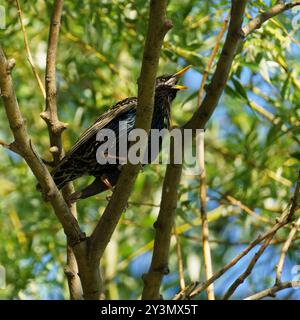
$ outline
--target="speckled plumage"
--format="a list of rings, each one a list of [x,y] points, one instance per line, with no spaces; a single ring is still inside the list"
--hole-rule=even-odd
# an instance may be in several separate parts
[[[65,156],[58,164],[51,173],[56,184],[59,189],[63,188],[67,183],[85,175],[94,176],[95,178],[94,182],[82,190],[74,193],[70,200],[75,201],[81,198],[85,198],[108,189],[108,184],[102,181],[106,178],[110,185],[115,186],[121,171],[117,160],[117,164],[110,164],[100,165],[97,161],[96,156],[96,152],[101,142],[96,140],[96,135],[100,129],[112,129],[115,133],[118,140],[119,133],[119,121],[127,121],[127,132],[121,132],[128,136],[129,132],[134,128],[135,124],[136,111],[137,101],[137,97],[130,97],[119,102],[112,107],[98,118],[91,127],[84,131],[75,144]],[[170,121],[170,105],[172,101],[176,96],[178,89],[174,89],[174,84],[176,84],[178,79],[176,79],[172,82],[172,86],[166,83],[174,76],[163,76],[156,79],[156,84],[155,97],[153,117],[151,127],[153,129],[159,129],[168,128]]]

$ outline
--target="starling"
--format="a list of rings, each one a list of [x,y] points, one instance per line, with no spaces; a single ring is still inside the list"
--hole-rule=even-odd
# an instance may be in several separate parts
[[[59,189],[63,188],[67,183],[85,175],[92,176],[96,179],[89,185],[83,189],[72,194],[69,201],[72,202],[95,195],[112,188],[116,184],[122,168],[119,163],[113,164],[106,163],[102,165],[97,162],[96,155],[97,149],[101,143],[95,138],[100,129],[112,129],[115,133],[117,138],[125,132],[119,132],[119,121],[127,121],[126,136],[134,128],[135,124],[137,101],[137,97],[131,97],[120,101],[99,117],[88,129],[84,131],[70,151],[60,161],[51,173],[55,183]],[[184,86],[176,85],[179,79],[190,67],[186,67],[173,75],[161,76],[156,79],[154,106],[151,129],[161,129],[170,127],[170,106],[176,95],[179,90],[186,89]]]

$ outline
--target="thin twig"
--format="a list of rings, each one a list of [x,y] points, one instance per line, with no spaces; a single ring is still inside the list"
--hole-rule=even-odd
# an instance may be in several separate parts
[[[278,221],[270,230],[265,232],[264,234],[259,236],[248,245],[245,249],[222,268],[211,277],[210,279],[203,283],[198,287],[190,294],[189,299],[200,293],[204,290],[212,283],[218,279],[228,270],[236,264],[242,258],[257,245],[266,239],[268,239],[274,235],[275,235],[277,231],[290,222],[294,214],[297,209],[296,201],[294,200],[298,198],[299,190],[299,182],[298,182],[292,199],[292,203],[289,210],[284,210],[281,216]],[[266,245],[270,244],[268,242]],[[260,254],[258,254],[259,259]]]
[[[222,38],[227,29],[228,24],[229,20],[230,14],[228,14],[224,21],[224,22],[220,31],[218,35],[217,36],[216,43],[209,58],[209,60],[207,64],[203,73],[201,82],[198,94],[198,104],[196,105],[200,106],[202,102],[202,99],[205,86],[205,83],[207,79],[214,60],[218,52]]]
[[[258,260],[264,252],[266,248],[267,248],[273,237],[275,233],[276,232],[274,232],[267,237],[259,249],[251,260],[247,268],[244,272],[244,273],[239,276],[228,289],[223,298],[223,300],[225,300],[229,299],[232,294],[233,294],[240,284],[242,284],[245,280],[251,273]]]
[[[286,254],[296,234],[299,229],[300,225],[300,218],[298,218],[296,222],[294,224],[288,236],[288,237],[282,247],[281,253],[278,264],[277,263],[276,270],[276,279],[275,284],[278,285],[281,281],[281,276],[286,256]],[[299,174],[295,190],[294,196],[292,200],[292,208],[294,212],[299,208],[298,204],[298,200],[300,184],[300,171]]]
[[[246,205],[232,196],[230,195],[224,195],[225,199],[227,200],[233,205],[237,206],[248,214],[256,219],[265,223],[272,224],[273,224],[270,220],[266,218],[259,215],[254,211]]]
[[[204,264],[206,280],[210,278],[213,274],[210,245],[209,244],[209,232],[207,216],[206,207],[206,183],[205,170],[204,151],[205,153],[204,144],[204,132],[202,138],[201,136],[202,147],[200,151],[200,167],[202,168],[202,172],[200,175],[200,185],[199,192],[201,207],[200,205],[200,210],[202,222],[201,226],[202,232],[202,246],[203,250]],[[202,102],[202,98],[206,81],[214,60],[218,52],[220,45],[221,40],[227,28],[230,16],[230,12],[227,16],[217,37],[216,42],[204,71],[201,82],[198,95],[198,106],[200,106]],[[212,283],[207,289],[207,295],[209,300],[214,300],[214,288]]]
[[[278,222],[268,231],[266,232],[262,235],[260,235],[255,239],[251,242],[249,244],[246,248],[229,262],[224,266],[209,279],[205,282],[201,284],[189,295],[189,299],[199,294],[204,290],[212,283],[216,281],[218,279],[226,272],[231,268],[246,255],[256,246],[280,228],[288,222]],[[186,295],[183,292],[182,295]]]
[[[254,247],[266,239],[267,239],[276,234],[277,231],[290,222],[291,219],[298,207],[295,199],[297,199],[299,194],[300,182],[298,177],[297,183],[291,205],[288,211],[284,210],[278,221],[270,230],[259,236],[254,240],[239,254],[223,267],[208,280],[197,287],[188,297],[191,298],[199,294],[204,290],[212,283],[222,276],[225,272],[235,265],[238,261],[251,251]],[[181,296],[186,296],[183,291]]]
[[[198,282],[193,282],[187,287],[183,290],[174,296],[172,300],[184,300],[189,299],[190,294],[193,292],[198,285]]]
[[[206,179],[205,166],[205,162],[204,155],[205,157],[204,138],[204,132],[202,132],[200,138],[200,159],[199,164],[202,170],[200,177],[199,195],[200,197],[200,213],[202,224],[201,223],[202,237],[202,246],[204,265],[205,276],[205,280],[208,280],[213,274],[213,273],[210,244],[209,241],[209,231],[207,214],[206,203],[207,202],[206,197]],[[208,300],[215,300],[214,289],[213,283],[206,288]]]
[[[287,10],[291,9],[296,6],[300,6],[300,1],[295,1],[287,3],[280,1],[282,2],[280,2],[276,4],[268,10],[267,11],[260,14],[255,18],[250,21],[247,25],[242,28],[244,37],[246,37],[251,33],[257,29],[259,29],[263,24],[264,23],[275,16]]]
[[[180,239],[179,235],[178,235],[175,223],[174,222],[173,232],[175,236],[176,242],[176,248],[177,260],[179,277],[180,289],[183,290],[185,289],[184,269],[183,264],[182,251],[181,253]]]
[[[298,137],[293,134],[293,133],[289,128],[290,124],[287,124],[275,115],[269,111],[267,110],[256,102],[248,100],[247,102],[250,108],[254,110],[260,114],[266,119],[274,125],[279,127],[279,128],[284,134],[290,133],[292,138],[299,144],[300,144],[300,141]]]
[[[10,144],[8,144],[5,142],[1,140],[0,139],[0,144],[2,147],[7,149],[10,150],[11,148]]]
[[[110,62],[109,61],[105,56],[91,45],[87,43],[86,43],[80,38],[68,31],[69,32],[64,32],[63,35],[65,38],[76,43],[85,50],[89,53],[91,53],[95,55],[98,59],[106,64],[112,72],[120,77],[120,73],[118,68]],[[121,79],[124,80],[126,79]]]
[[[46,99],[46,94],[45,90],[44,85],[39,75],[32,56],[29,44],[27,32],[23,22],[23,14],[20,5],[19,0],[16,0],[16,3],[18,11],[18,15],[24,39],[24,43],[27,54],[27,57],[32,69],[32,71],[37,81],[39,87],[42,93],[44,99]]]
[[[252,259],[251,260],[246,269],[233,283],[227,291],[222,299],[227,300],[233,294],[240,284],[242,284],[245,280],[251,273],[256,263],[263,253],[268,246],[274,236],[279,229],[277,229],[271,234],[266,239],[263,244]],[[299,172],[297,181],[296,186],[292,200],[292,203],[289,210],[287,214],[284,211],[280,219],[280,221],[285,222],[283,221],[290,222],[296,210],[298,203],[298,199],[300,188],[300,172]]]
[[[281,281],[281,276],[285,260],[286,256],[287,253],[292,243],[295,239],[295,236],[300,227],[300,218],[298,218],[291,230],[289,234],[282,247],[281,253],[278,264],[277,263],[276,270],[276,284],[279,284]]]
[[[300,281],[293,281],[289,282],[282,282],[272,287],[273,288],[266,289],[262,291],[252,295],[244,299],[245,300],[258,300],[268,296],[273,297],[274,297],[277,292],[288,288],[293,288],[300,287]]]

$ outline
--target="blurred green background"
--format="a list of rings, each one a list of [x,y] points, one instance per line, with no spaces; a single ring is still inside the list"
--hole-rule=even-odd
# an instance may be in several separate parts
[[[259,234],[266,230],[287,205],[299,170],[300,52],[299,21],[295,17],[299,12],[293,11],[272,19],[245,41],[234,63],[231,76],[219,106],[212,118],[205,133],[208,200],[213,266],[215,272],[231,259]],[[63,135],[64,148],[68,150],[82,131],[90,125],[101,113],[121,99],[136,95],[148,15],[148,1],[136,0],[69,1],[65,0],[57,63],[59,118],[70,125]],[[69,298],[63,270],[66,261],[65,236],[49,205],[41,200],[41,195],[35,190],[36,181],[24,161],[10,151],[0,148],[0,263],[6,270],[6,287],[0,290],[0,299],[56,299]],[[136,299],[140,297],[142,286],[141,275],[148,270],[154,233],[153,224],[157,217],[165,166],[148,165],[139,176],[127,210],[124,214],[109,246],[102,265],[107,297],[111,299]],[[175,25],[165,39],[161,56],[159,74],[173,73],[189,63],[194,67],[185,75],[184,83],[190,87],[188,91],[178,94],[172,108],[175,124],[182,125],[190,118],[197,105],[197,92],[206,63],[230,7],[230,1],[171,0],[168,7],[168,16]],[[0,41],[7,55],[17,60],[13,75],[16,93],[33,141],[42,157],[50,160],[48,131],[39,114],[44,110],[44,102],[26,57],[15,1],[8,0],[0,3],[6,10],[6,28],[0,31]],[[176,219],[186,281],[204,280],[199,212],[198,177],[182,176]],[[53,1],[20,1],[32,53],[40,75],[44,78],[48,31]],[[274,270],[279,257],[280,248],[290,229],[286,228],[276,235],[275,240],[266,251],[245,283],[238,288],[233,298],[241,298],[272,285],[274,281]],[[85,232],[89,233],[95,225],[107,203],[107,193],[78,202],[79,220]],[[163,296],[170,299],[179,289],[176,241],[174,236],[171,245],[170,274],[164,278]],[[216,296],[220,297],[246,266],[255,251],[252,252],[216,282]],[[290,249],[283,272],[283,281],[294,278],[293,267],[300,264],[299,234]],[[7,142],[13,141],[1,100],[0,107],[0,139]],[[277,1],[252,1],[248,6],[246,22],[262,9],[266,9]],[[299,290],[291,289],[279,293],[278,298],[300,298]],[[256,213],[251,215],[229,201],[228,195],[239,201]],[[83,179],[75,183],[76,189],[87,182]],[[204,292],[200,298],[207,298]]]

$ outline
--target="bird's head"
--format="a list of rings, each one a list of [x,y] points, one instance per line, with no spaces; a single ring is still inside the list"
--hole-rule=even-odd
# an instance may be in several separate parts
[[[179,71],[172,75],[165,75],[161,76],[156,79],[155,98],[155,108],[162,108],[165,114],[168,126],[170,128],[172,123],[171,114],[171,108],[170,108],[172,100],[175,98],[178,91],[187,89],[187,87],[182,85],[178,85],[177,83],[179,80],[191,66],[187,66]]]
[[[160,95],[169,97],[172,101],[175,98],[176,94],[179,90],[183,90],[187,89],[187,87],[182,85],[178,85],[177,83],[181,77],[185,74],[186,71],[190,69],[191,66],[187,66],[179,71],[172,75],[165,75],[161,76],[156,79],[156,90],[155,88],[156,95]]]

